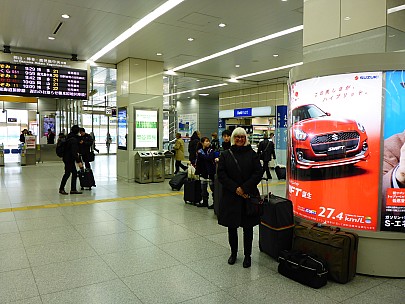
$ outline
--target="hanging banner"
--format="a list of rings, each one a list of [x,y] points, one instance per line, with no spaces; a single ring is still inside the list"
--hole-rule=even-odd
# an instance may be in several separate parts
[[[381,118],[382,72],[371,72],[369,73],[355,73],[320,77],[293,83],[290,89],[289,135],[288,157],[289,165],[288,198],[294,202],[294,213],[298,216],[317,222],[331,225],[363,230],[376,230],[378,222],[378,200],[380,156],[380,132]]]

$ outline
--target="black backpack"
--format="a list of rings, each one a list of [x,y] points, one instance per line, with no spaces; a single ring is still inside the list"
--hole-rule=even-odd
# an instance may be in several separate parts
[[[59,138],[56,147],[56,153],[58,157],[62,158],[64,154],[66,145],[67,145],[67,142],[66,138]]]

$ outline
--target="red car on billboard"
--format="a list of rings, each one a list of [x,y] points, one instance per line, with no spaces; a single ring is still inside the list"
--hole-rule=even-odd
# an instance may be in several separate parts
[[[369,159],[368,137],[364,127],[359,123],[354,120],[349,119],[333,118],[330,113],[325,112],[313,104],[306,104],[293,109],[291,117],[292,118],[291,133],[291,167],[294,171],[296,168],[301,169],[323,168],[353,164]]]

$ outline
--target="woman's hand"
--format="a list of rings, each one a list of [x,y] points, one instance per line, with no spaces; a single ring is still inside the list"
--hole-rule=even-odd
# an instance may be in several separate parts
[[[244,198],[248,198],[248,195],[244,193],[244,190],[240,187],[239,186],[236,190],[236,194]]]

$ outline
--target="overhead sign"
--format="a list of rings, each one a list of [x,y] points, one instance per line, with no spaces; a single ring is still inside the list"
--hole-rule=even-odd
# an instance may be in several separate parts
[[[10,122],[17,122],[17,118],[8,118],[7,121]]]
[[[27,65],[0,62],[0,95],[12,95],[32,97],[62,98],[67,99],[87,99],[87,87],[88,83],[87,76],[87,70],[82,70],[47,66]]]
[[[247,117],[252,116],[252,108],[245,108],[241,109],[234,109],[234,117]]]

